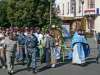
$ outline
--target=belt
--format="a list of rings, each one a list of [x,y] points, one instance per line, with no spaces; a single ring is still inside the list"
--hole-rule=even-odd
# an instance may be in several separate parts
[[[26,45],[19,45],[21,47]]]

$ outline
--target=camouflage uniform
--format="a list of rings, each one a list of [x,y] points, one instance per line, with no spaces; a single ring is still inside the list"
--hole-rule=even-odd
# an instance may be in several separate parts
[[[27,68],[28,66],[28,69],[32,62],[32,67],[33,71],[35,71],[37,63],[36,59],[36,55],[37,49],[38,41],[36,37],[37,36],[32,35],[34,36],[30,35],[32,36],[27,36],[26,44],[27,54]]]

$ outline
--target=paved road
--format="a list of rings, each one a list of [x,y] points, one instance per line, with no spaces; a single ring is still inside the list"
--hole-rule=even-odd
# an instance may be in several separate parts
[[[88,65],[84,67],[73,65],[70,63],[62,65],[56,68],[52,68],[46,69],[45,68],[43,69],[42,67],[41,72],[37,73],[36,75],[100,75],[100,64],[96,64],[94,59],[92,59],[90,60]],[[16,66],[15,68],[15,72],[17,72],[13,75],[33,75],[35,74],[32,74],[31,70],[30,72],[27,72],[27,70],[25,70],[25,65],[24,67],[22,66]],[[7,75],[7,70],[4,70],[0,69],[0,75]]]
[[[65,64],[60,65],[56,68],[50,68],[48,69],[44,67],[44,63],[40,68],[40,72],[35,75],[39,75],[100,75],[100,64],[96,64],[95,59],[88,59],[88,63],[87,66],[84,67],[73,65],[67,61]],[[15,74],[13,75],[33,75],[35,74],[32,74],[31,70],[29,73],[26,69],[26,66],[18,65],[16,65],[15,68]],[[96,45],[94,40],[92,39],[88,39],[88,41],[90,45],[92,48],[96,48]],[[7,75],[7,70],[0,69],[0,75]],[[92,53],[90,57],[93,56],[94,58],[95,53],[93,52],[96,52],[96,49],[93,49],[92,51],[93,55]]]

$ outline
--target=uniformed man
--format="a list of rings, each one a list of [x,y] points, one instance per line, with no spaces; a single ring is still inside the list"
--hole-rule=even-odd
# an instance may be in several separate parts
[[[15,36],[11,33],[9,33],[7,38],[5,40],[4,45],[5,43],[6,56],[6,61],[8,72],[8,74],[12,74],[13,73],[14,63],[15,53],[17,46],[17,44],[15,40]]]
[[[29,33],[28,34],[26,42],[27,56],[27,66],[28,70],[31,64],[32,62],[32,69],[33,73],[36,73],[37,71],[37,65],[36,54],[37,50],[38,40],[35,35],[34,36],[31,32]]]

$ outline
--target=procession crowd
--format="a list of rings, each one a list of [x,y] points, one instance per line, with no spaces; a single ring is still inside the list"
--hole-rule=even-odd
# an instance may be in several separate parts
[[[31,66],[32,68],[32,72],[34,73],[38,72],[38,68],[37,70],[38,64],[38,60],[40,60],[40,63],[43,58],[44,55],[44,64],[45,62],[47,67],[52,67],[52,68],[56,67],[56,63],[57,64],[61,61],[59,61],[61,58],[61,52],[62,50],[61,43],[59,35],[58,38],[54,38],[54,34],[51,33],[53,32],[49,30],[44,33],[41,32],[40,28],[37,27],[33,28],[24,27],[26,28],[20,28],[14,27],[16,28],[6,28],[4,29],[0,28],[0,56],[1,64],[3,69],[7,68],[8,72],[8,74],[13,74],[14,72],[14,66],[15,62],[20,63],[23,65],[25,65],[26,62],[27,70],[29,70]],[[82,30],[80,29],[74,33],[74,34],[71,40],[71,46],[72,50],[70,52],[72,53],[67,57],[71,57],[69,58],[72,59],[72,64],[84,65],[86,63],[85,58],[89,56],[90,52],[90,49],[86,39]]]
[[[7,66],[8,74],[13,74],[13,70],[15,61],[18,63],[20,63],[24,65],[26,62],[27,64],[27,69],[29,70],[32,63],[32,69],[33,73],[36,73],[37,71],[37,66],[38,66],[37,62],[39,59],[41,63],[43,56],[44,56],[46,64],[47,64],[47,66],[55,67],[55,65],[57,61],[57,59],[60,59],[60,49],[62,48],[58,47],[58,46],[57,42],[55,45],[55,40],[52,33],[50,32],[52,31],[48,31],[44,34],[39,30],[41,29],[37,27],[35,28],[27,28],[29,27],[20,28],[14,27],[16,28],[5,28],[7,29],[0,28],[0,56],[2,67],[4,70]],[[55,55],[55,49],[57,53]]]

